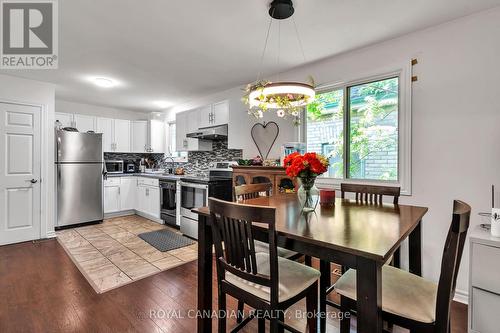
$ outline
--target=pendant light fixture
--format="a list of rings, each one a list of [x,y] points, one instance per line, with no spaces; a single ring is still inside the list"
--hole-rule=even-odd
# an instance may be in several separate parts
[[[269,36],[273,21],[278,21],[280,31],[280,20],[292,18],[293,23],[301,51],[305,61],[305,55],[295,22],[293,18],[294,10],[293,4],[291,0],[273,0],[269,9],[270,20],[265,40],[264,48],[262,54],[259,74],[255,83],[247,85],[245,90],[246,94],[243,99],[249,107],[248,113],[258,118],[262,118],[264,113],[269,110],[274,110],[279,117],[287,117],[291,116],[295,125],[299,125],[300,113],[302,108],[314,100],[315,96],[314,83],[286,82],[272,82],[259,79],[261,77],[263,61],[268,44]],[[278,64],[279,66],[280,48],[280,44],[278,41]],[[281,36],[277,36],[279,41]]]

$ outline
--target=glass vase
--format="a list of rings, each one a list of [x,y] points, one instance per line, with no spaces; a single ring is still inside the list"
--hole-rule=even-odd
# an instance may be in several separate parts
[[[316,177],[299,177],[300,187],[297,192],[299,201],[301,205],[302,209],[302,213],[306,214],[315,211],[315,210],[320,198],[319,191],[315,184]]]

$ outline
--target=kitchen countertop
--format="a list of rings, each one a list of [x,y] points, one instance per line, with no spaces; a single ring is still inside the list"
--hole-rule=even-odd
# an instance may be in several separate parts
[[[188,176],[186,175],[162,174],[148,173],[109,173],[108,172],[107,177],[145,177],[158,179],[179,180],[182,178]]]

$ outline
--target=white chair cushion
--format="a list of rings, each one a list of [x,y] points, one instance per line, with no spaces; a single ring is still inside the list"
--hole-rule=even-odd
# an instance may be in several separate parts
[[[435,313],[437,293],[437,285],[418,276],[392,266],[384,265],[382,269],[382,305],[383,311],[424,323],[431,323],[435,322]],[[356,300],[356,270],[350,269],[342,275],[335,285],[335,291],[342,295],[351,299]]]
[[[261,241],[255,240],[254,243],[255,248],[255,252],[260,253],[258,252],[270,254],[269,253],[269,244]],[[277,247],[277,252],[279,257],[286,258],[288,259],[298,254],[297,253],[297,252],[285,249],[286,248]]]
[[[279,285],[279,302],[283,302],[295,296],[310,286],[319,279],[320,273],[318,270],[284,258],[278,257]],[[270,301],[270,288],[258,284],[252,283],[229,272],[226,272],[225,277],[226,281],[241,289],[257,296],[267,301]],[[270,273],[269,254],[263,253],[256,253],[257,270],[258,274],[269,275]]]

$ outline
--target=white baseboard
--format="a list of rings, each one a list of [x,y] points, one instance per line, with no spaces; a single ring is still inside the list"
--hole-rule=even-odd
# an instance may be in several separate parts
[[[107,218],[119,217],[124,216],[134,215],[136,213],[135,210],[125,210],[127,211],[122,211],[109,213],[105,213],[104,216],[105,220]]]
[[[456,290],[455,292],[454,301],[459,302],[464,304],[468,304],[469,297],[468,292],[461,290]]]
[[[143,212],[137,211],[135,211],[136,215],[138,215],[153,221],[160,224],[163,224],[163,222],[162,220],[148,214]]]
[[[48,231],[46,234],[46,238],[55,238],[56,236],[55,230],[51,230],[53,231]]]

